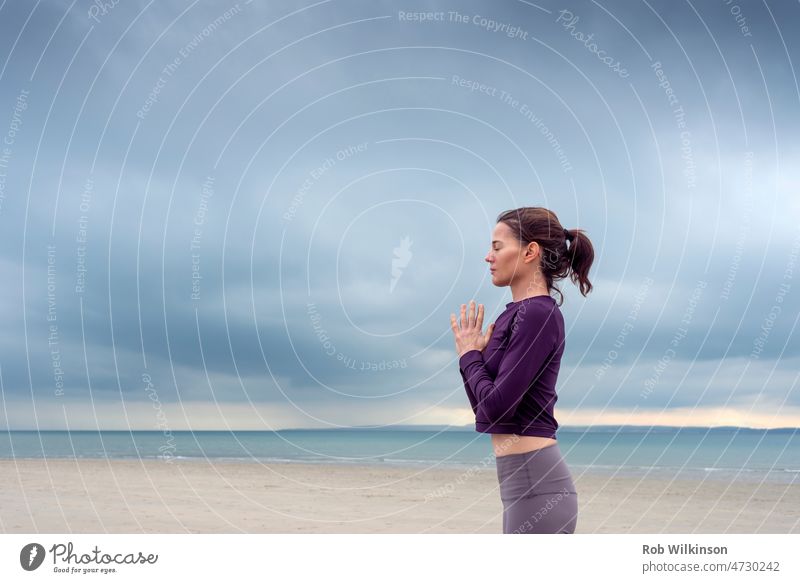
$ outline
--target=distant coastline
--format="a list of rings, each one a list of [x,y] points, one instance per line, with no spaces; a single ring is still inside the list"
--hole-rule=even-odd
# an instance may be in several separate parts
[[[800,428],[789,427],[773,428],[756,428],[740,426],[712,426],[620,425],[569,426],[563,425],[558,428],[558,432],[571,433],[597,432],[602,433],[673,433],[677,431],[691,433],[723,432],[784,433],[800,432]],[[230,430],[214,429],[173,430],[173,433],[181,433],[216,432],[220,433],[241,432],[267,432],[274,433],[300,431],[411,431],[454,431],[475,432],[473,424],[458,426],[434,425],[361,426],[344,427],[332,428],[289,428],[276,430],[264,429],[234,429]],[[8,429],[2,428],[1,432],[64,432],[68,431],[72,433],[85,432],[91,433],[95,432],[145,432],[162,433],[157,429],[75,429],[71,430],[59,429]]]

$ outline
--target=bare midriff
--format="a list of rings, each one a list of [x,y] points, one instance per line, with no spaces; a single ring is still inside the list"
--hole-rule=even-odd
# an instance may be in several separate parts
[[[557,439],[535,436],[527,436],[512,434],[491,434],[492,443],[494,450],[495,456],[499,457],[504,455],[524,453],[542,448],[557,443]]]

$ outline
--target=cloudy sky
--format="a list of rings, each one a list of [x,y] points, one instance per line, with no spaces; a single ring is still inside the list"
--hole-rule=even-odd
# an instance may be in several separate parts
[[[800,305],[799,92],[797,74],[800,5],[778,1],[505,2],[187,2],[5,1],[0,4],[0,372],[4,428],[267,429],[474,422],[460,377],[448,315],[473,298],[486,305],[488,323],[512,300],[509,288],[494,288],[484,260],[497,214],[521,206],[548,206],[567,228],[584,228],[596,248],[592,293],[585,299],[569,281],[562,282],[567,337],[555,413],[561,425],[648,424],[800,426],[798,314]]]

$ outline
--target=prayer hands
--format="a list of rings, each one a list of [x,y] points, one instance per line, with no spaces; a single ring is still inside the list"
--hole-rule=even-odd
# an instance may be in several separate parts
[[[454,334],[457,354],[461,357],[465,353],[471,350],[478,350],[483,351],[491,337],[495,324],[493,323],[488,326],[485,335],[481,330],[483,325],[484,309],[483,303],[478,305],[477,318],[475,312],[475,302],[471,299],[469,314],[467,318],[466,311],[466,305],[462,303],[460,314],[460,329],[455,315],[451,313],[451,327]]]

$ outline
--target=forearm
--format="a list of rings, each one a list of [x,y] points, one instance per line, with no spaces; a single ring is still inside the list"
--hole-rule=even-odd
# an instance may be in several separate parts
[[[460,363],[462,367],[462,374],[473,409],[477,416],[478,410],[482,411],[482,416],[490,421],[498,421],[507,415],[512,408],[512,404],[503,399],[494,382],[487,371],[480,351],[475,355],[471,355],[471,351],[464,354]]]
[[[463,384],[473,411],[477,416],[478,408],[477,400],[467,380],[463,370],[459,369],[461,376],[463,380]]]

